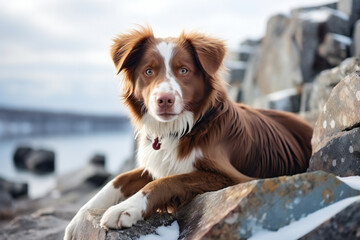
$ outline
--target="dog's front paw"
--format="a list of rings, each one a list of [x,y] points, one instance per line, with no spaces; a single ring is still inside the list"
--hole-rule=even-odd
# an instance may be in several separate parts
[[[143,219],[143,214],[146,209],[146,199],[142,193],[138,192],[127,200],[109,208],[102,217],[99,225],[105,229],[119,229],[125,227],[130,227],[138,221]]]
[[[82,230],[80,229],[79,229],[82,222],[84,221],[85,217],[84,215],[85,211],[84,209],[81,209],[74,217],[71,221],[67,226],[65,230],[64,240],[69,240],[76,239],[77,235],[78,232]]]

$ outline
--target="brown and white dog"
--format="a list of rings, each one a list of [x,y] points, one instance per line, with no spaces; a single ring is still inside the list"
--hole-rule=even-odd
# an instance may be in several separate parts
[[[177,38],[155,39],[151,28],[140,28],[129,33],[120,35],[115,39],[111,51],[112,58],[118,72],[123,74],[123,96],[131,114],[131,118],[138,135],[138,162],[139,168],[120,175],[107,184],[103,189],[81,208],[66,229],[65,240],[73,239],[88,208],[107,209],[100,222],[104,229],[115,229],[132,226],[139,220],[147,217],[159,209],[178,208],[189,202],[198,194],[219,189],[254,179],[294,174],[306,171],[311,151],[310,141],[312,134],[312,129],[307,123],[290,113],[268,110],[257,110],[244,105],[232,102],[227,95],[224,84],[219,75],[225,53],[224,42],[203,34],[193,33],[183,33]]]

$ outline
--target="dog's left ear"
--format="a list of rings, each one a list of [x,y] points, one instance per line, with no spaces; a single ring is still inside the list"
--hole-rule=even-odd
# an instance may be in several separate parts
[[[211,75],[217,72],[221,66],[226,52],[226,48],[224,43],[222,40],[211,37],[204,34],[194,33],[188,33],[183,32],[180,37],[181,40],[186,41],[190,43],[194,49],[198,59],[201,65],[205,72]]]
[[[130,70],[135,68],[139,58],[141,57],[143,47],[147,40],[151,38],[154,38],[152,30],[150,27],[140,27],[130,32],[130,33],[118,35],[118,37],[114,39],[114,42],[111,48],[111,56],[116,68],[118,74],[124,69]]]

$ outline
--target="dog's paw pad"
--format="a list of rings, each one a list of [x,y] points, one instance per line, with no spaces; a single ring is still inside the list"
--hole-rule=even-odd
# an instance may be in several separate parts
[[[135,208],[129,209],[125,209],[123,208],[121,203],[117,205],[110,208],[106,211],[101,219],[100,224],[101,227],[107,230],[110,229],[118,229],[126,227],[130,227],[135,224],[138,220],[142,220],[142,214],[140,210],[140,209]]]

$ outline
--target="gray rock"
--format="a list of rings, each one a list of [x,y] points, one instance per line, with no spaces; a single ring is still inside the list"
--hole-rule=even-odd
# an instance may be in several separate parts
[[[229,60],[225,62],[225,65],[228,70],[228,75],[225,76],[226,81],[232,86],[235,87],[239,87],[239,83],[240,84],[243,82],[247,68],[247,66],[246,62],[238,61],[229,61]]]
[[[312,140],[313,153],[317,152],[327,144],[332,138],[337,137],[338,134],[342,132],[359,126],[360,122],[360,71],[356,71],[346,77],[339,83],[333,89],[328,100],[324,106],[315,125]],[[342,148],[346,146],[338,146]]]
[[[349,36],[350,34],[348,19],[346,15],[336,10],[328,8],[322,8],[318,10],[307,11],[288,16],[284,15],[278,15],[271,17],[267,24],[267,28],[265,36],[262,41],[261,47],[258,53],[254,53],[255,60],[251,61],[250,64],[251,73],[245,75],[244,88],[244,103],[251,105],[255,105],[261,108],[263,104],[256,103],[259,98],[268,94],[286,89],[295,88],[312,81],[317,73],[330,67],[326,60],[318,55],[318,51],[319,43],[323,42],[327,33],[334,33]],[[321,49],[325,49],[324,56],[334,58],[330,48],[326,48],[326,41]]]
[[[349,206],[321,225],[311,232],[302,237],[301,240],[319,240],[340,239],[344,239],[351,240],[360,239],[360,201],[357,201]]]
[[[319,113],[322,111],[325,104],[328,99],[333,88],[344,78],[348,75],[355,71],[360,70],[360,58],[349,58],[342,62],[339,66],[332,69],[322,71],[314,80],[313,87],[310,95],[309,106],[311,112]]]
[[[55,154],[53,151],[40,149],[41,150],[36,150],[31,152],[26,159],[25,166],[26,164],[26,169],[27,169],[36,173],[43,174],[47,173],[54,172],[55,168]]]
[[[14,211],[14,206],[13,201],[14,201],[12,197],[8,191],[5,191],[0,189],[0,219],[7,219],[11,217],[13,217]]]
[[[156,233],[156,229],[161,226],[167,226],[171,224],[175,219],[173,215],[167,214],[162,215],[158,214],[152,216],[144,222],[144,220],[140,221],[130,228],[123,229],[119,230],[109,230],[107,231],[102,228],[100,228],[99,223],[104,210],[96,209],[90,209],[86,214],[86,219],[80,227],[80,230],[75,237],[75,239],[80,240],[130,240],[135,240],[142,236]]]
[[[285,111],[292,112],[296,113],[300,111],[300,106],[301,96],[296,90],[291,94],[283,96],[276,96],[277,92],[273,93],[268,96],[269,100],[269,108],[272,109]]]
[[[130,228],[116,231],[111,231],[107,232],[106,239],[107,240],[136,240],[141,236],[143,236],[151,234],[155,234],[158,227],[171,225],[171,223],[175,221],[175,217],[169,214],[165,214],[161,215],[157,214],[159,215],[154,215],[147,220],[145,221],[139,221],[137,224]]]
[[[313,21],[317,21],[321,23],[318,30],[320,42],[322,41],[326,33],[333,33],[347,36],[351,36],[351,24],[349,21],[349,16],[345,14],[340,11],[324,7],[318,10],[302,14],[301,16],[306,19]]]
[[[26,159],[27,159],[29,155],[33,150],[31,147],[27,146],[18,146],[15,151],[13,156],[13,160],[16,167],[22,169],[26,169]]]
[[[21,239],[26,240],[26,239],[37,240],[62,240],[64,236],[64,230],[68,222],[72,217],[63,213],[56,214],[55,210],[51,211],[40,211],[31,215],[27,215],[18,217],[13,220],[0,231],[0,240],[17,240]]]
[[[182,209],[177,215],[181,233],[179,239],[246,239],[250,237],[256,229],[263,229],[271,231],[275,231],[282,227],[315,211],[343,199],[353,196],[358,196],[360,192],[351,188],[336,178],[336,176],[322,172],[315,172],[283,177],[253,181],[248,183],[241,184],[215,192],[206,193],[196,197],[193,201]]]
[[[346,14],[350,17],[350,25],[352,26],[358,18],[359,20],[360,18],[360,0],[339,0],[338,5],[338,10]]]
[[[356,57],[360,57],[360,20],[359,20],[355,23],[354,27],[353,40],[352,55]]]
[[[93,185],[95,187],[99,187],[105,184],[108,180],[111,175],[101,166],[96,165],[92,164],[85,165],[85,167],[63,175],[58,178],[57,183],[56,189],[61,192],[67,192],[72,191],[80,187],[86,183]]]
[[[94,154],[96,155],[92,156],[89,162],[90,164],[94,164],[98,166],[105,167],[106,161],[105,155],[101,154]]]
[[[28,184],[26,183],[17,183],[8,181],[3,178],[0,177],[0,190],[2,190],[8,192],[13,198],[26,197],[28,196]]]
[[[302,83],[303,79],[301,68],[299,65],[301,58],[297,42],[294,38],[296,34],[294,33],[297,29],[306,31],[308,36],[314,36],[314,38],[310,37],[303,39],[306,43],[301,48],[305,51],[309,51],[313,53],[317,45],[316,30],[310,27],[300,26],[303,22],[296,18],[291,18],[284,15],[277,15],[272,17],[271,17],[267,24],[267,30],[257,57],[257,61],[255,61],[258,66],[254,72],[252,82],[259,90],[262,96],[285,89],[292,88]],[[249,95],[252,95],[253,90],[249,89],[244,89],[244,92],[249,91]],[[312,30],[314,33],[310,33]]]
[[[309,163],[309,167],[308,171],[313,171],[322,170],[328,172],[334,173],[338,176],[349,176],[360,175],[360,128],[356,128],[349,131],[339,133],[336,137],[332,139],[322,148],[317,151],[312,156]]]
[[[320,45],[318,49],[318,52],[320,56],[326,59],[328,63],[332,66],[335,66],[339,64],[348,57],[349,57],[351,45],[352,43],[352,39],[346,36],[332,33],[327,33],[324,40]]]
[[[309,112],[310,110],[310,101],[311,93],[313,89],[314,84],[312,83],[305,83],[302,87],[301,95],[300,112],[302,113]]]

